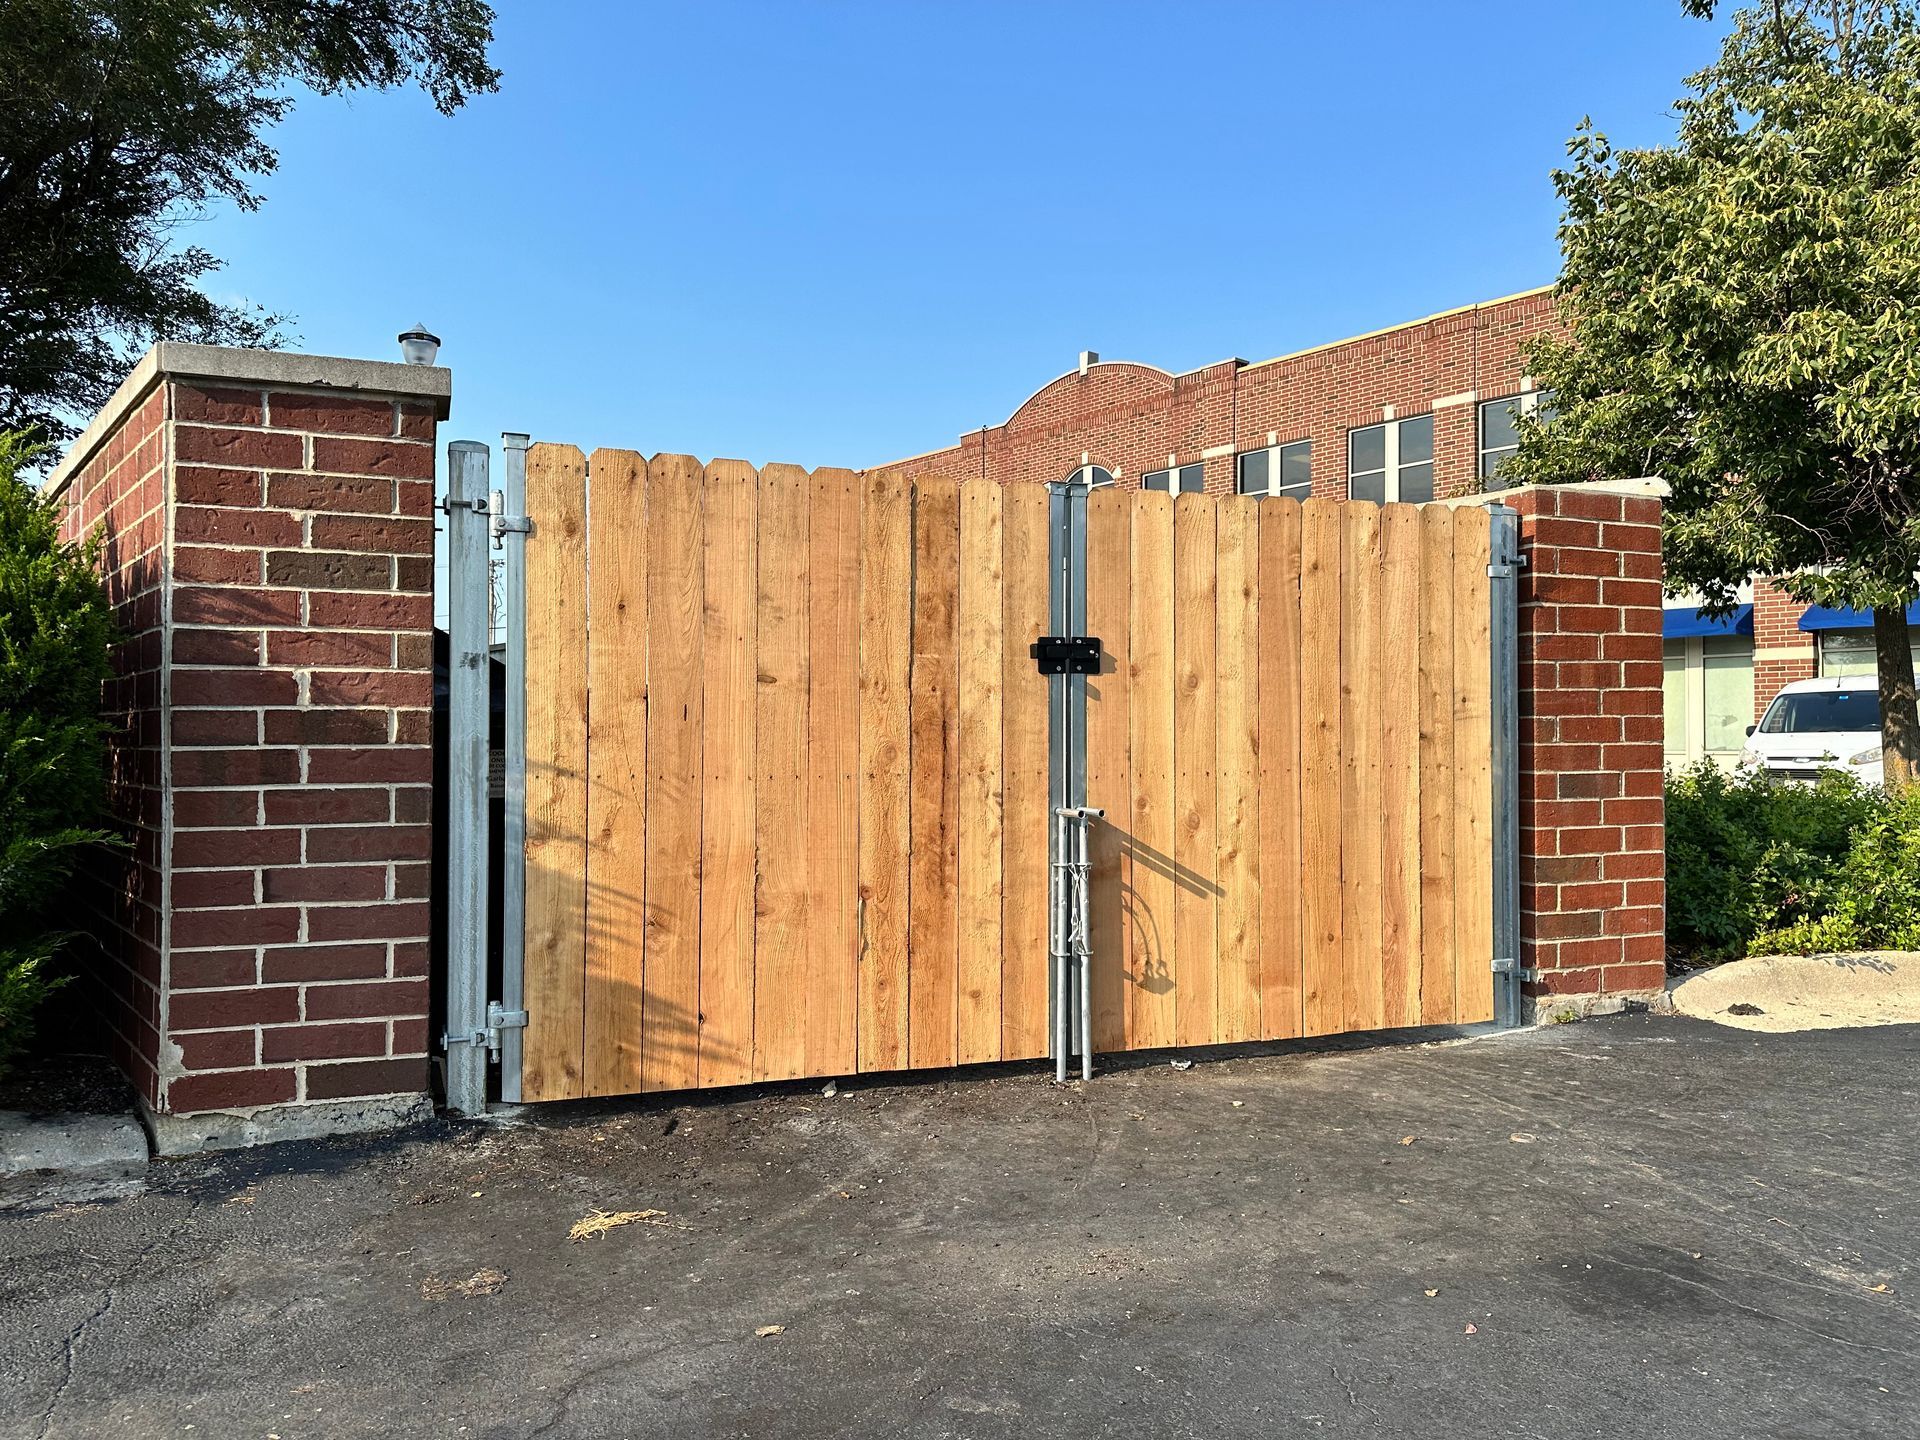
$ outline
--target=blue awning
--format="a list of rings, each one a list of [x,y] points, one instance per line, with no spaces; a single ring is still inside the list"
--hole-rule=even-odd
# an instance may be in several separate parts
[[[1871,629],[1873,624],[1872,613],[1847,607],[1828,607],[1812,606],[1805,611],[1797,624],[1800,629],[1808,632],[1842,629]],[[1907,619],[1909,626],[1920,625],[1920,599],[1907,607]]]
[[[1668,639],[1688,638],[1706,636],[1750,635],[1753,629],[1752,604],[1743,604],[1735,607],[1730,614],[1717,618],[1708,617],[1703,610],[1687,607],[1666,608],[1663,615],[1663,636]]]

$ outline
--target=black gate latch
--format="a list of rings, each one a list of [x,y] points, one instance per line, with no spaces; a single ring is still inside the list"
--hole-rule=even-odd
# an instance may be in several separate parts
[[[1095,674],[1099,672],[1102,649],[1100,639],[1093,637],[1074,637],[1042,636],[1030,645],[1030,654],[1036,662],[1039,673],[1045,675]]]

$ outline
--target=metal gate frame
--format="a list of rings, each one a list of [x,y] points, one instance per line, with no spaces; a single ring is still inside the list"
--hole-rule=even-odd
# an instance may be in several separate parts
[[[451,1112],[478,1116],[488,1109],[490,1059],[499,1065],[498,1095],[502,1104],[520,1103],[525,982],[526,542],[537,535],[537,517],[526,516],[526,433],[502,435],[502,489],[489,489],[489,447],[478,441],[453,441],[447,452],[449,630],[448,803],[446,1099]],[[1084,673],[1049,676],[1050,1030],[1056,1081],[1065,1082],[1076,1054],[1083,1080],[1091,1077],[1090,940],[1086,911],[1089,827],[1105,815],[1087,806],[1087,681]],[[1491,503],[1489,563],[1493,900],[1491,969],[1495,972],[1495,1026],[1521,1025],[1524,1012],[1519,916],[1518,570],[1526,561],[1519,548],[1518,511]],[[505,719],[501,995],[488,996],[489,670],[493,589],[491,550],[501,550],[506,707]],[[1087,483],[1050,483],[1050,623],[1054,636],[1087,639]]]

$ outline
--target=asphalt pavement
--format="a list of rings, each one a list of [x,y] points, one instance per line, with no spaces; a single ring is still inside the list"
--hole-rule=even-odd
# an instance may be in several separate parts
[[[1160,1056],[1058,1091],[1038,1067],[1001,1067],[942,1078],[751,1090],[692,1104],[640,1101],[545,1109],[518,1125],[432,1123],[379,1140],[305,1142],[159,1164],[119,1195],[14,1185],[0,1192],[0,1436],[63,1437],[760,1437],[1601,1436],[1852,1437],[1920,1434],[1919,1026],[1764,1034],[1637,1014],[1453,1043],[1274,1049],[1173,1068]]]

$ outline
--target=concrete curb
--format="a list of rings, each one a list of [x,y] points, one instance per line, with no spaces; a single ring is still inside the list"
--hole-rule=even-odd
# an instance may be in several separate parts
[[[39,1114],[7,1110],[0,1113],[0,1176],[53,1172],[62,1174],[130,1170],[144,1167],[149,1161],[148,1136],[133,1115]]]

